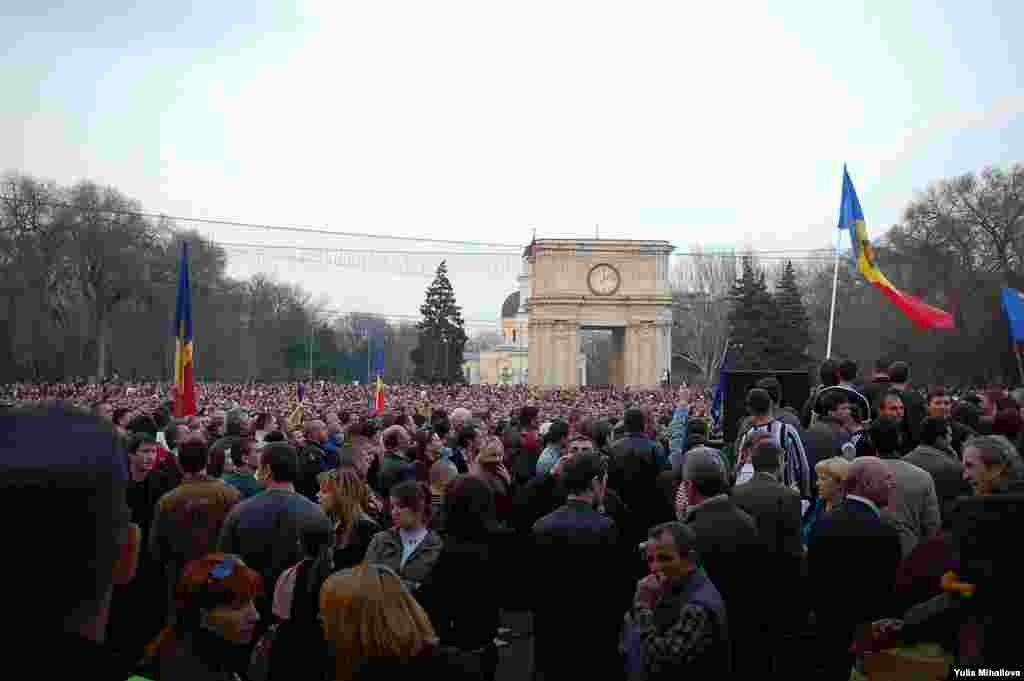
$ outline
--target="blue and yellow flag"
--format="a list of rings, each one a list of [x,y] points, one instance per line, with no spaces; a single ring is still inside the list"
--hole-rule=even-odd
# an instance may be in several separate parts
[[[177,418],[196,414],[196,405],[194,381],[192,316],[191,311],[191,295],[189,275],[188,243],[183,241],[179,273],[175,327],[175,390],[174,413]]]
[[[845,166],[844,167],[840,214],[838,228],[847,231],[850,236],[854,261],[864,278],[877,288],[915,324],[919,327],[933,329],[952,329],[955,325],[952,315],[940,309],[927,304],[915,297],[899,290],[881,273],[876,264],[874,251],[867,233],[865,217],[854,186]]]

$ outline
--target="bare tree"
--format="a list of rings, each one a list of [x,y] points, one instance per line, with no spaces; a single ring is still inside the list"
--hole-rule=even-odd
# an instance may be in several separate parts
[[[137,212],[141,210],[136,204],[112,188],[103,189],[92,183],[84,182],[71,189],[69,207],[63,208],[59,216],[71,227],[73,256],[80,292],[85,298],[92,314],[96,354],[96,376],[107,376],[107,355],[111,334],[110,320],[112,314],[122,302],[135,299],[149,287],[149,265],[159,246],[157,234]]]
[[[727,340],[729,324],[729,293],[739,274],[739,256],[735,253],[705,253],[698,244],[690,247],[692,253],[677,260],[670,273],[670,284],[674,301],[674,329],[672,343],[672,354],[685,356],[702,369],[706,377],[713,375],[718,368]]]

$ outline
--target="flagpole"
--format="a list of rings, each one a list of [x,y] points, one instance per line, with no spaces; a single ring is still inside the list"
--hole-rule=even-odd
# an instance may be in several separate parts
[[[837,291],[840,248],[842,230],[837,230],[837,237],[834,249],[835,255],[831,301],[827,344],[825,360],[831,358]]]

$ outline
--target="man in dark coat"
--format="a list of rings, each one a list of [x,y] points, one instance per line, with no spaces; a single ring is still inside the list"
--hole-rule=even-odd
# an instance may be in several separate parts
[[[752,464],[754,468],[754,477],[746,483],[733,487],[732,500],[735,505],[752,516],[757,524],[759,536],[769,551],[799,558],[803,553],[800,537],[801,504],[799,495],[795,490],[780,483],[778,477],[781,464],[782,450],[775,442],[769,440],[758,443],[752,454]]]
[[[537,679],[588,678],[614,679],[623,668],[618,655],[618,641],[623,615],[629,604],[631,585],[624,580],[609,579],[607,575],[620,575],[626,564],[615,523],[597,510],[607,489],[607,468],[601,456],[588,452],[563,461],[560,479],[569,495],[564,506],[536,521],[531,532],[535,563],[546,570],[536,575],[533,603],[535,616],[535,671]]]
[[[658,475],[662,470],[657,461],[657,444],[644,434],[644,413],[638,408],[626,409],[624,420],[626,435],[612,446],[609,464],[609,487],[615,490],[636,516],[635,532],[632,540],[636,543],[643,541],[649,527],[671,519],[671,515],[666,516],[666,506],[656,492]]]
[[[798,492],[778,482],[783,453],[777,444],[769,440],[758,444],[752,453],[752,463],[755,473],[751,481],[735,486],[732,491],[732,502],[754,518],[764,549],[766,562],[760,574],[776,587],[762,593],[761,598],[772,601],[763,611],[770,614],[771,621],[765,621],[765,634],[772,649],[779,640],[778,634],[797,631],[805,623],[806,611],[800,580],[803,558],[803,548],[801,540],[801,501]]]
[[[848,679],[853,659],[847,652],[857,625],[899,614],[891,612],[894,601],[892,596],[896,573],[901,559],[901,547],[898,532],[881,520],[881,512],[888,504],[894,490],[894,479],[885,462],[876,457],[864,456],[853,460],[844,487],[847,494],[843,505],[818,521],[808,541],[808,569],[813,606],[816,614],[819,638],[818,648],[825,674],[822,678]]]
[[[754,519],[735,505],[728,494],[726,474],[719,457],[710,451],[698,449],[688,453],[683,469],[683,475],[690,503],[684,521],[697,535],[697,550],[704,568],[725,601],[732,640],[736,642],[733,652],[733,668],[736,673],[749,675],[770,673],[765,655],[770,651],[766,650],[759,632],[762,584],[752,577],[751,566],[763,564],[764,552]]]

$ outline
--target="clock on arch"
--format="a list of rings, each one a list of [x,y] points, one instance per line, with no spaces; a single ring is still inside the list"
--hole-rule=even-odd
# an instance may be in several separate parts
[[[606,263],[594,265],[589,272],[587,281],[590,289],[595,295],[606,296],[616,293],[621,284],[621,277],[617,269],[611,265]]]

